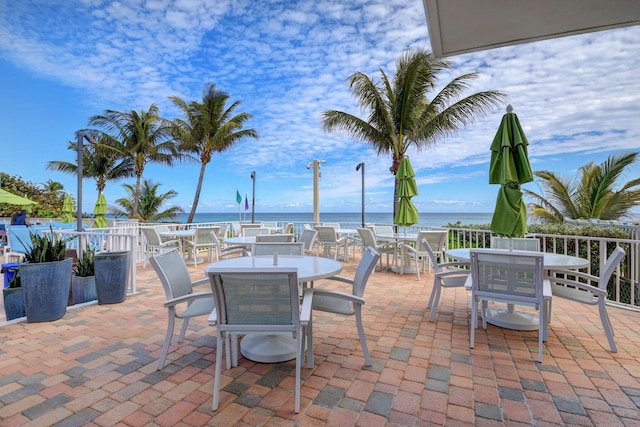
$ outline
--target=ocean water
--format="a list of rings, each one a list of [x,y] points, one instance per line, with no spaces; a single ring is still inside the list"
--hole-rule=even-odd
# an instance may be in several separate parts
[[[449,223],[474,224],[487,224],[491,222],[492,213],[419,213],[419,226],[444,226]],[[255,212],[255,222],[272,221],[302,223],[313,223],[313,213],[261,213]],[[246,214],[218,213],[196,213],[193,222],[217,222],[244,221],[251,222],[251,211]],[[362,223],[362,213],[350,213],[320,212],[320,222],[336,222],[356,225]],[[393,224],[393,213],[371,213],[365,212],[365,223]],[[181,214],[176,218],[176,222],[185,223],[189,214]]]

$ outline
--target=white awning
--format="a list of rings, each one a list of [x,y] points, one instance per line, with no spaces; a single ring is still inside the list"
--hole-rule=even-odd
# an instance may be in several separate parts
[[[433,53],[436,57],[448,56],[511,45],[640,24],[640,0],[423,0],[425,9]]]

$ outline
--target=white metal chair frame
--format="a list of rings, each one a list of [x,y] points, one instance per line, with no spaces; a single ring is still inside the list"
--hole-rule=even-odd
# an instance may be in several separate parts
[[[297,255],[304,256],[304,244],[301,242],[257,242],[253,244],[252,243],[251,256],[272,255],[277,252],[280,255]]]
[[[540,251],[540,240],[536,238],[506,238],[495,236],[491,236],[491,248],[496,249],[504,249],[524,251]]]
[[[155,254],[163,253],[177,249],[181,254],[182,252],[181,242],[178,240],[172,240],[162,241],[157,228],[153,227],[140,227],[144,241],[145,247],[145,255],[143,263],[143,267],[146,267],[147,258]]]
[[[613,353],[617,352],[617,347],[614,338],[615,334],[606,309],[607,286],[613,273],[625,256],[625,251],[618,246],[609,257],[604,265],[601,269],[601,276],[597,277],[586,273],[573,270],[553,270],[554,275],[551,278],[553,295],[559,297],[582,303],[589,305],[597,305],[601,321],[607,337],[610,348]],[[560,273],[565,277],[557,277]],[[590,285],[594,283],[597,285]]]
[[[185,250],[190,250],[193,258],[194,266],[197,266],[197,257],[199,249],[206,249],[208,253],[208,262],[212,262],[212,256],[215,249],[215,244],[211,233],[218,234],[219,230],[219,227],[200,227],[195,229],[195,233],[192,239],[184,239]]]
[[[316,310],[348,316],[355,315],[357,329],[365,360],[365,366],[371,366],[372,364],[370,355],[366,341],[366,337],[362,320],[362,307],[365,303],[364,294],[366,285],[369,278],[379,260],[380,256],[372,247],[367,247],[363,253],[361,260],[357,268],[354,278],[350,279],[342,276],[334,276],[327,279],[350,284],[352,285],[352,294],[334,290],[315,287],[313,297],[313,309]]]
[[[405,259],[414,260],[417,276],[417,280],[420,280],[420,270],[419,265],[421,260],[422,268],[422,273],[425,273],[427,263],[432,264],[431,259],[426,251],[420,248],[422,240],[427,240],[432,251],[436,258],[436,260],[442,262],[446,246],[448,234],[448,230],[442,230],[435,233],[431,230],[429,231],[419,231],[415,244],[415,246],[407,244],[402,245],[403,252]],[[433,264],[429,267],[432,268]],[[405,264],[403,261],[403,267]]]
[[[386,259],[387,269],[391,268],[390,267],[390,262],[389,257],[392,253],[395,258],[396,247],[396,243],[386,242],[377,243],[376,237],[372,229],[366,228],[356,228],[364,247],[371,247],[375,249],[379,254],[386,254]],[[381,256],[379,261],[380,267],[382,270],[382,260]]]
[[[223,342],[229,345],[229,336],[252,333],[292,333],[296,340],[295,395],[295,413],[300,412],[300,397],[301,367],[304,361],[305,340],[309,340],[307,348],[309,368],[312,368],[313,360],[310,355],[313,351],[311,311],[312,307],[313,289],[305,290],[301,308],[296,268],[272,268],[248,270],[238,269],[227,269],[209,272],[209,278],[217,312],[217,340],[212,406],[213,411],[218,410]]]
[[[165,338],[159,359],[157,369],[163,369],[170,345],[172,340],[175,323],[175,319],[184,319],[178,339],[178,343],[183,341],[191,317],[210,316],[215,307],[212,293],[209,289],[201,292],[194,292],[194,286],[206,284],[209,280],[205,278],[192,282],[182,255],[176,250],[171,251],[151,256],[150,262],[161,281],[167,299],[164,304],[168,311],[168,324]]]
[[[256,235],[256,243],[269,242],[293,242],[293,234],[273,233],[275,234],[264,234]]]
[[[249,227],[251,228],[243,228],[242,232],[242,236],[246,237],[249,236],[266,235],[270,234],[270,233],[269,229],[265,228],[253,227]]]
[[[329,257],[331,253],[331,249],[334,249],[333,259],[337,260],[339,249],[343,247],[344,259],[348,261],[348,237],[343,237],[338,240],[336,229],[331,226],[316,226],[315,228],[318,233],[317,241],[322,247],[323,253],[325,257]]]
[[[210,234],[213,241],[214,250],[216,257],[216,261],[232,257],[239,256],[246,256],[247,254],[245,246],[243,245],[230,246],[222,247],[217,235],[213,230]]]
[[[436,256],[429,245],[426,239],[423,239],[421,243],[423,248],[430,258],[434,269],[434,282],[427,308],[431,310],[429,321],[433,322],[435,318],[441,294],[442,288],[447,288],[464,287],[470,273],[469,266],[470,262],[456,262],[438,263]]]
[[[7,244],[4,249],[4,253],[5,263],[8,263],[10,258],[14,257],[18,259],[18,262],[22,262],[31,244],[31,240],[29,227],[20,225],[9,225],[6,230]]]
[[[303,243],[305,248],[305,254],[313,254],[313,248],[317,241],[318,232],[314,229],[307,229],[305,228],[299,237],[298,241]]]
[[[470,348],[474,348],[475,342],[475,331],[478,326],[478,314],[481,316],[483,329],[486,329],[486,310],[488,301],[536,307],[538,311],[539,323],[538,362],[542,362],[543,342],[547,340],[549,313],[552,295],[550,281],[544,279],[543,255],[524,251],[503,252],[499,253],[489,250],[474,249],[470,251],[471,259],[471,276],[472,308],[470,334]]]

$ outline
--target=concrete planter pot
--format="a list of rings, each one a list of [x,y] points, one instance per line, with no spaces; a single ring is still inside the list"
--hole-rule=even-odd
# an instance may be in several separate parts
[[[22,288],[18,287],[19,288],[3,288],[3,295],[4,307],[6,316],[6,320],[11,320],[22,317],[26,317],[24,305],[23,292]]]
[[[102,252],[95,255],[94,262],[96,291],[99,304],[111,304],[120,303],[124,301],[126,297],[126,292],[128,285],[130,270],[129,272],[131,254],[127,251],[121,252]]]
[[[72,304],[78,304],[87,302],[92,301],[97,299],[97,294],[95,280],[95,276],[79,277],[81,276],[72,275],[71,284]]]
[[[38,263],[28,263],[20,264],[20,273],[23,292],[25,311],[28,322],[40,322],[57,320],[64,316],[68,302],[72,269],[72,259],[68,258],[62,261]]]

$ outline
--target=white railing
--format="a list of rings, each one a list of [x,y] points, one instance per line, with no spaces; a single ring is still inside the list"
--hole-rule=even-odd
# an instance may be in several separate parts
[[[588,273],[600,276],[600,267],[606,263],[607,257],[617,246],[625,250],[626,256],[616,270],[609,286],[607,299],[611,302],[634,308],[640,309],[640,272],[639,268],[640,254],[640,240],[616,238],[534,233],[526,235],[530,238],[536,238],[540,240],[540,247],[543,252],[548,252],[578,256],[589,260]],[[448,248],[483,248],[490,247],[491,237],[496,235],[489,230],[465,228],[450,228]]]

